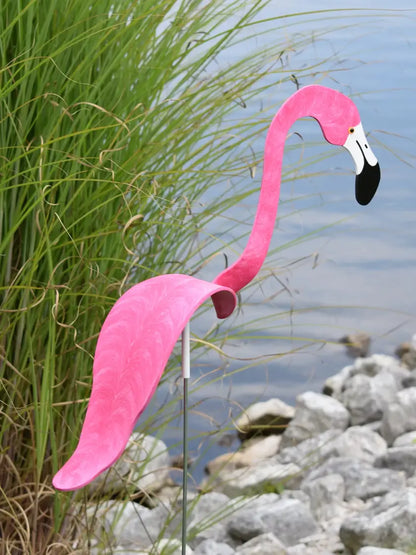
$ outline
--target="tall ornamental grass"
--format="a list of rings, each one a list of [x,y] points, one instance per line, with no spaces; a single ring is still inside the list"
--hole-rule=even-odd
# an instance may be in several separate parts
[[[196,201],[216,183],[228,183],[248,170],[248,163],[235,155],[243,140],[259,131],[248,117],[241,124],[237,118],[223,125],[224,117],[237,108],[243,113],[245,104],[261,90],[291,76],[285,69],[285,57],[297,46],[281,28],[267,52],[250,53],[250,57],[230,60],[222,54],[252,23],[265,1],[219,0],[118,0],[2,0],[0,8],[0,273],[1,277],[0,396],[0,542],[3,553],[64,553],[74,531],[68,511],[70,495],[53,492],[50,478],[75,448],[91,384],[92,357],[99,328],[113,303],[131,284],[165,272],[197,272],[198,233],[215,214],[239,199],[225,196],[195,210]],[[259,79],[268,73],[267,84]]]

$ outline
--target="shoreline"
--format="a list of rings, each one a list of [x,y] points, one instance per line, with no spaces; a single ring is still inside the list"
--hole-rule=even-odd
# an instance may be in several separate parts
[[[323,393],[305,392],[298,396],[295,408],[275,399],[249,406],[236,423],[242,444],[239,450],[219,457],[208,464],[209,475],[188,498],[188,554],[199,555],[285,555],[356,554],[363,555],[416,553],[416,346],[410,343],[400,353],[401,360],[385,355],[375,355],[358,359],[324,382]],[[181,488],[169,478],[170,463],[169,454],[160,440],[140,438],[136,437],[115,470],[125,492],[131,486],[150,502],[150,492],[156,490],[152,508],[125,500],[112,499],[95,504],[95,535],[111,545],[111,553],[165,553],[180,554]],[[153,453],[145,467],[147,475],[140,475],[144,465],[134,465],[131,461],[143,460],[143,452]],[[98,541],[90,553],[108,553],[102,541]],[[111,468],[103,478],[107,485],[111,479]],[[138,438],[142,457],[133,448]]]

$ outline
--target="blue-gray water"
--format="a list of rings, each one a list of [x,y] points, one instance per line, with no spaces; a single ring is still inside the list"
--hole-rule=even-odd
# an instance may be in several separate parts
[[[221,356],[213,354],[193,366],[190,404],[195,405],[190,417],[191,451],[200,459],[194,469],[195,480],[200,480],[204,463],[227,449],[217,444],[218,435],[211,437],[206,433],[226,429],[242,407],[260,399],[276,396],[293,404],[297,394],[306,390],[320,390],[326,377],[338,371],[349,362],[342,347],[322,340],[334,341],[349,332],[365,331],[372,336],[372,351],[393,354],[395,347],[416,332],[416,248],[416,194],[415,171],[416,13],[413,0],[397,1],[391,11],[391,2],[381,1],[373,11],[371,2],[348,1],[348,7],[361,10],[337,13],[331,21],[309,16],[291,22],[286,34],[303,33],[307,35],[332,26],[333,32],[318,38],[301,52],[291,52],[289,70],[325,60],[314,75],[300,80],[300,86],[318,82],[338,89],[354,98],[373,149],[380,162],[383,181],[371,206],[361,207],[355,203],[353,163],[347,152],[324,143],[317,123],[303,120],[294,127],[303,137],[293,136],[291,141],[304,141],[306,147],[285,154],[285,165],[298,178],[283,184],[278,224],[273,239],[272,250],[326,225],[337,224],[317,233],[314,238],[271,256],[262,273],[277,272],[283,287],[272,277],[242,293],[242,311],[232,323],[249,329],[251,320],[257,319],[252,338],[234,339],[224,345],[224,351],[235,358],[225,363]],[[251,224],[256,205],[253,196],[230,214],[218,215],[207,234],[229,227],[229,217],[246,222],[232,231],[238,238]],[[248,102],[247,111],[281,102],[296,89],[295,83],[286,83]],[[312,9],[309,1],[285,2],[274,0],[264,15],[265,19],[281,14]],[[154,412],[160,404],[177,396],[179,405],[180,390],[171,382],[159,390],[150,409]],[[180,451],[181,421],[177,418],[162,436],[176,453]],[[313,156],[322,152],[323,159],[313,167],[314,176],[305,168],[296,174],[303,157]],[[215,322],[212,310],[195,321],[195,332],[202,333]],[[246,48],[256,48],[273,39],[273,33],[250,40]],[[329,1],[314,2],[313,9],[342,8],[344,3]],[[278,358],[272,356],[306,344],[309,348]],[[254,181],[247,177],[247,187],[260,186],[261,170],[259,166]],[[216,275],[218,267],[206,268],[200,277],[210,279]],[[269,360],[258,365],[254,358],[266,354],[271,355]],[[265,22],[263,28],[272,27],[273,23]],[[236,255],[228,251],[231,263]],[[319,143],[309,150],[309,142]],[[212,383],[212,378],[226,376]],[[206,383],[199,390],[195,384]],[[231,374],[245,366],[251,367]],[[211,371],[208,378],[200,377]]]

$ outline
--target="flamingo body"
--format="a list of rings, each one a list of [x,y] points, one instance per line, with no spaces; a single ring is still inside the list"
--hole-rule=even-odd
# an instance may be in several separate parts
[[[114,463],[124,450],[138,417],[147,405],[155,390],[175,344],[183,329],[197,308],[211,296],[220,297],[224,310],[222,317],[228,316],[236,305],[236,297],[232,290],[187,275],[169,274],[149,279],[134,286],[119,298],[110,311],[103,325],[97,343],[93,369],[93,386],[83,427],[77,448],[69,460],[54,477],[52,485],[61,490],[73,490],[86,485],[104,470]]]
[[[139,416],[148,403],[156,388],[174,345],[187,322],[198,307],[211,295],[218,318],[225,318],[233,311],[236,304],[235,294],[253,279],[263,264],[272,237],[278,205],[284,145],[289,128],[297,119],[308,116],[317,120],[327,141],[333,144],[344,146],[352,155],[356,168],[356,200],[363,205],[368,204],[375,194],[380,178],[380,170],[377,160],[367,144],[357,108],[350,99],[337,91],[317,85],[301,88],[284,103],[271,123],[266,139],[262,182],[255,220],[246,247],[237,261],[218,275],[212,283],[184,275],[172,274],[153,278],[134,286],[117,301],[106,319],[98,339],[93,370],[93,388],[78,446],[70,459],[54,477],[53,484],[57,489],[70,490],[82,487],[107,468],[120,456]]]

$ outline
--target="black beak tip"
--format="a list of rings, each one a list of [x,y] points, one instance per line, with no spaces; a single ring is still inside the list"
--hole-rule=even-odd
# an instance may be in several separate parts
[[[381,174],[380,167],[378,163],[374,166],[372,166],[366,161],[362,172],[356,176],[355,187],[355,191],[356,199],[359,204],[364,206],[370,203],[376,193],[380,180]]]

